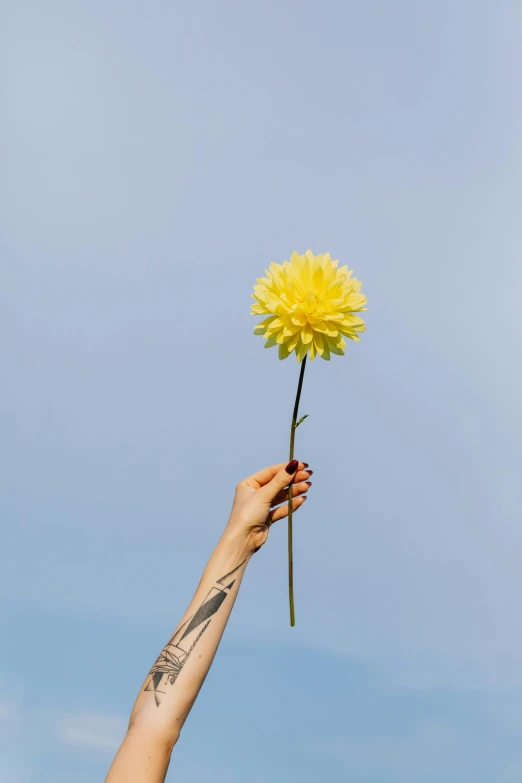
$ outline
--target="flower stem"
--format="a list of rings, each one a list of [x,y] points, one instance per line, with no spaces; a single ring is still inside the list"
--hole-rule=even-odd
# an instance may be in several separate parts
[[[295,626],[294,594],[293,581],[293,535],[292,518],[293,510],[292,479],[288,488],[288,502],[289,506],[288,517],[288,568],[289,592],[290,614],[290,626]],[[290,452],[289,461],[294,460],[294,444],[299,404],[302,387],[307,355],[302,360],[292,420],[290,435]]]

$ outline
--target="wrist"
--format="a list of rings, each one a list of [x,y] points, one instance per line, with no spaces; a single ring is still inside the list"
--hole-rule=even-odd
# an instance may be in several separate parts
[[[218,543],[218,549],[225,553],[230,557],[238,562],[248,561],[254,553],[254,551],[247,537],[243,532],[232,529],[227,525]]]

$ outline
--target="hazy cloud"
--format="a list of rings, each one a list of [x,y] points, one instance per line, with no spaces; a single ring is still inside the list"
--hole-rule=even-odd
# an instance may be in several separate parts
[[[93,712],[69,713],[60,715],[56,721],[56,728],[59,739],[66,744],[79,749],[96,752],[112,752],[117,750],[125,734],[128,722],[122,715],[111,715]]]

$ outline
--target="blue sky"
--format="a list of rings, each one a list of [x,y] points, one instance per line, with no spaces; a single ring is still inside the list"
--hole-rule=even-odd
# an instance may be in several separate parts
[[[521,492],[521,241],[519,210],[522,193],[522,12],[513,2],[228,2],[20,2],[7,5],[0,43],[8,58],[2,88],[0,215],[3,393],[0,398],[4,458],[0,475],[3,533],[0,585],[6,642],[0,646],[0,783],[103,780],[141,680],[189,602],[207,557],[225,524],[236,482],[263,465],[284,460],[298,366],[263,349],[249,312],[251,286],[269,262],[285,260],[293,250],[328,252],[355,270],[368,297],[367,334],[342,357],[308,366],[301,411],[312,414],[298,431],[297,455],[315,468],[313,495],[299,516],[296,547],[297,627],[287,627],[285,526],[272,530],[270,544],[252,561],[221,650],[173,757],[171,779],[285,782],[326,777],[371,783],[518,782],[522,774]]]

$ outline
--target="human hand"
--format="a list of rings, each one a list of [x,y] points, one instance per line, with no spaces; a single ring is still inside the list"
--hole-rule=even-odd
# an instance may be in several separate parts
[[[288,486],[292,482],[293,511],[297,510],[306,500],[306,494],[312,483],[309,479],[313,472],[306,463],[294,460],[290,463],[282,463],[270,466],[240,481],[237,486],[231,513],[224,535],[239,540],[250,554],[256,552],[267,540],[269,529],[272,524],[288,515]]]

